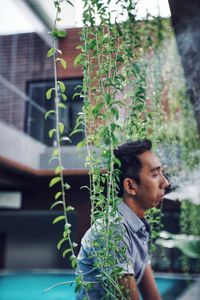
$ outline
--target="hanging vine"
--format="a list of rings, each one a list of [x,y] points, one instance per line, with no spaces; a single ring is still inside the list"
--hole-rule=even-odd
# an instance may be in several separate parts
[[[170,110],[169,114],[163,101],[165,85],[167,81],[161,70],[167,56],[161,52],[166,38],[170,37],[169,22],[158,17],[153,19],[148,13],[146,19],[137,21],[137,3],[133,1],[112,1],[112,5],[117,6],[114,21],[112,15],[111,1],[92,0],[84,0],[83,25],[81,36],[80,54],[75,61],[75,65],[81,64],[83,71],[83,86],[81,94],[84,100],[83,110],[79,114],[76,126],[72,134],[84,128],[85,139],[78,144],[78,149],[86,146],[87,152],[86,164],[89,170],[89,186],[91,206],[91,225],[94,229],[94,234],[98,234],[98,241],[93,241],[94,256],[96,260],[96,266],[100,271],[100,278],[106,292],[106,299],[114,299],[118,296],[122,299],[126,299],[119,283],[121,268],[115,268],[117,255],[123,256],[125,249],[119,249],[118,244],[123,233],[116,231],[120,222],[117,212],[118,205],[121,200],[117,197],[118,171],[114,172],[114,165],[120,164],[113,154],[113,149],[118,145],[130,139],[135,139],[149,137],[154,140],[156,145],[161,142],[169,143],[173,140],[177,144],[185,145],[186,150],[190,142],[182,139],[182,132],[174,132],[172,122],[173,109],[180,107],[182,97],[175,108],[168,92]],[[79,274],[76,280],[78,289],[83,286],[86,290],[86,298],[90,299],[87,292],[92,283],[84,282],[83,276],[78,267],[74,249],[77,245],[71,238],[71,226],[68,221],[68,211],[75,209],[66,204],[66,192],[70,187],[64,180],[61,147],[61,143],[70,139],[64,135],[64,125],[59,119],[60,111],[67,106],[64,83],[57,78],[57,63],[61,64],[66,69],[66,63],[56,45],[57,39],[66,35],[65,31],[57,30],[57,23],[60,19],[61,1],[54,1],[56,12],[56,19],[52,30],[53,46],[48,52],[48,57],[53,58],[55,83],[54,87],[48,90],[46,95],[49,102],[53,98],[55,109],[47,112],[46,118],[54,114],[56,121],[56,126],[49,131],[50,138],[54,138],[56,142],[52,157],[57,163],[55,170],[55,176],[50,183],[50,187],[60,184],[61,190],[55,194],[55,201],[51,207],[51,209],[59,205],[63,206],[63,214],[55,219],[54,223],[65,221],[63,237],[56,246],[60,249],[64,244],[69,246],[63,251],[63,257],[70,254],[71,266],[76,269]],[[154,208],[149,214],[149,218],[153,226],[152,240],[154,241],[160,228],[160,212]],[[120,21],[121,15],[126,16],[126,20]],[[183,149],[184,158],[187,152]],[[169,130],[166,131],[166,122]],[[185,221],[184,212],[182,215]]]
[[[95,228],[94,236],[98,232],[99,243],[95,240],[93,245],[96,262],[96,266],[100,271],[100,276],[108,299],[116,299],[117,294],[124,297],[119,284],[119,279],[121,275],[121,270],[116,268],[116,257],[119,253],[118,243],[123,233],[116,234],[120,219],[116,218],[118,203],[122,200],[117,197],[117,191],[118,175],[112,171],[114,164],[118,163],[113,154],[113,150],[117,145],[130,139],[148,137],[153,113],[149,108],[146,100],[147,92],[146,65],[148,52],[153,51],[153,44],[157,38],[157,45],[161,39],[156,30],[158,25],[152,25],[152,21],[147,20],[145,26],[152,26],[151,31],[158,36],[149,41],[149,30],[145,29],[141,30],[141,22],[136,21],[136,5],[133,1],[119,2],[115,3],[119,10],[118,14],[127,16],[126,21],[118,22],[117,15],[113,24],[109,5],[111,1],[95,1],[89,0],[84,2],[83,25],[84,23],[81,39],[84,45],[80,46],[81,53],[76,59],[75,64],[82,64],[83,70],[83,88],[82,95],[84,99],[84,106],[82,114],[79,118],[77,125],[85,125],[85,140],[77,146],[87,146],[88,155],[86,160],[90,176],[91,223]],[[160,216],[155,217],[158,212],[155,208],[150,215],[153,224],[160,224]],[[124,106],[126,115],[121,123],[120,116]],[[113,273],[109,274],[108,267],[115,266]],[[97,219],[102,221],[101,226],[96,226]],[[158,228],[154,227],[153,233],[157,232]],[[107,187],[105,192],[103,185]],[[107,170],[102,173],[102,169]]]
[[[119,117],[119,109],[123,103],[115,98],[117,91],[122,89],[123,83],[123,76],[119,73],[118,68],[120,63],[118,50],[119,36],[115,26],[110,22],[111,18],[110,13],[107,8],[108,3],[100,1],[85,1],[84,6],[84,17],[83,21],[84,25],[82,35],[83,46],[81,48],[82,52],[76,61],[76,63],[80,61],[83,66],[83,90],[84,104],[83,113],[78,121],[84,122],[86,140],[77,146],[86,145],[88,151],[88,155],[86,161],[89,168],[90,180],[91,220],[91,225],[94,225],[94,234],[98,235],[98,239],[93,242],[94,255],[96,262],[96,266],[100,271],[101,281],[106,292],[106,296],[110,299],[115,299],[119,294],[121,299],[125,299],[118,281],[120,274],[119,268],[113,268],[111,274],[109,269],[116,265],[116,257],[119,250],[117,246],[119,239],[119,235],[116,235],[116,225],[119,220],[116,216],[118,200],[116,185],[116,175],[113,167],[116,160],[113,154],[113,150],[119,143],[117,137],[121,127],[116,123]],[[96,220],[102,220],[97,225]],[[99,24],[96,23],[99,18]],[[105,168],[104,172],[100,171]],[[104,187],[106,185],[106,192]]]
[[[64,169],[61,148],[61,144],[66,141],[69,142],[70,138],[64,135],[65,125],[60,120],[61,110],[66,109],[67,101],[66,103],[67,97],[65,94],[66,88],[64,82],[58,79],[57,66],[59,63],[65,70],[67,66],[66,61],[62,57],[62,53],[57,47],[57,41],[58,39],[66,36],[66,31],[60,30],[57,29],[57,23],[61,20],[60,16],[61,10],[61,4],[63,0],[54,1],[56,13],[55,21],[51,33],[53,43],[53,47],[48,50],[47,57],[52,58],[53,62],[54,70],[54,87],[48,89],[46,93],[46,97],[47,101],[54,101],[54,105],[55,109],[48,111],[45,115],[45,120],[52,114],[55,118],[55,128],[50,129],[49,134],[50,138],[54,139],[54,149],[51,156],[50,163],[56,160],[55,174],[54,178],[52,178],[49,184],[50,188],[55,186],[60,187],[59,191],[55,194],[54,198],[55,202],[51,205],[50,210],[58,206],[62,206],[63,214],[57,217],[53,220],[53,225],[64,220],[63,236],[60,240],[57,245],[58,251],[65,246],[65,250],[63,252],[63,257],[68,256],[71,262],[72,268],[76,268],[79,270],[77,263],[77,259],[75,253],[75,248],[78,246],[76,242],[72,240],[71,235],[71,225],[69,221],[68,213],[75,208],[67,204],[66,192],[70,189],[70,185],[65,181],[64,176]],[[82,274],[80,272],[79,280],[84,288],[85,287],[86,294],[89,300],[89,298],[87,291],[87,285],[89,284],[84,282]],[[66,0],[67,4],[73,5],[70,1]]]

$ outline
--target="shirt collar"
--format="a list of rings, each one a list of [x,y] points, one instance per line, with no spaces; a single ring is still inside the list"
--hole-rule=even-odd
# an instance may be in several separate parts
[[[119,212],[124,218],[128,223],[131,228],[134,232],[138,232],[141,228],[145,228],[146,227],[143,221],[136,215],[134,211],[129,208],[124,202],[121,202],[118,207],[118,210]],[[148,223],[145,218],[145,222],[146,221]]]

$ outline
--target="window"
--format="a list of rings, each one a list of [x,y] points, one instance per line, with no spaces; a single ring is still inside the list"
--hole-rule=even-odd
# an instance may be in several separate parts
[[[55,128],[55,117],[52,113],[46,121],[44,117],[47,110],[54,109],[54,100],[46,100],[46,91],[50,88],[54,86],[54,81],[53,80],[49,81],[43,81],[27,82],[27,93],[29,97],[29,101],[27,102],[26,113],[25,130],[30,136],[43,143],[49,146],[53,146],[53,139],[49,138],[48,133],[50,129]],[[79,92],[82,85],[82,78],[77,79],[67,79],[61,80],[65,83],[67,100],[66,102],[67,108],[61,110],[60,120],[64,123],[65,127],[65,135],[69,136],[74,128],[78,114],[82,109],[83,99],[78,95],[73,98],[74,94]],[[79,132],[71,137],[72,142],[67,145],[76,145],[79,141],[83,139],[83,133]]]

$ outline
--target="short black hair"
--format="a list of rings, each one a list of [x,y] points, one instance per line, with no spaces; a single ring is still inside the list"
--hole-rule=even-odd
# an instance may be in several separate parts
[[[144,140],[131,141],[124,144],[120,145],[115,149],[114,148],[114,153],[115,157],[119,160],[120,163],[115,162],[114,168],[116,172],[118,175],[119,180],[118,181],[118,197],[122,197],[124,193],[123,182],[125,178],[131,178],[135,180],[137,184],[140,184],[140,178],[139,174],[142,168],[142,164],[138,156],[143,153],[152,149],[152,143],[151,141],[147,139],[142,139]]]

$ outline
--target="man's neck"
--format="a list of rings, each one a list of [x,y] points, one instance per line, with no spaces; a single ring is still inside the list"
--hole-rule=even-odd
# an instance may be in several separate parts
[[[145,210],[141,208],[133,198],[124,198],[123,200],[126,205],[140,218],[144,218],[145,214]]]

